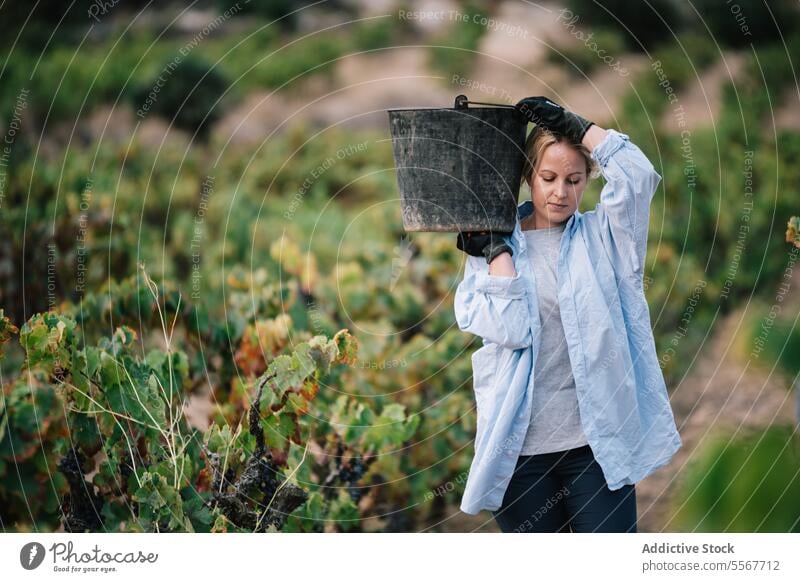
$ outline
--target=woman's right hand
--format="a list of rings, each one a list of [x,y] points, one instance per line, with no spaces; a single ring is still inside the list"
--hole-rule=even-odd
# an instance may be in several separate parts
[[[589,129],[594,123],[568,110],[544,96],[522,98],[515,106],[516,110],[529,121],[548,130],[565,136],[575,144],[580,144]]]

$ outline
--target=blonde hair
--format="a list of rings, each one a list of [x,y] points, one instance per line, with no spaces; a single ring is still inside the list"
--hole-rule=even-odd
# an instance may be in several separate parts
[[[555,143],[567,143],[582,155],[586,163],[587,180],[597,178],[600,174],[600,170],[595,160],[591,157],[590,152],[583,144],[575,144],[569,141],[565,136],[551,132],[541,126],[536,126],[528,135],[525,145],[525,157],[522,174],[521,185],[529,183],[546,148]]]

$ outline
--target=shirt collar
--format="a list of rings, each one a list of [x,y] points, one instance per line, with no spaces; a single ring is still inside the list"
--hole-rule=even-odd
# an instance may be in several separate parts
[[[533,211],[533,205],[531,200],[527,200],[522,203],[518,205],[518,216],[521,221],[534,212]]]

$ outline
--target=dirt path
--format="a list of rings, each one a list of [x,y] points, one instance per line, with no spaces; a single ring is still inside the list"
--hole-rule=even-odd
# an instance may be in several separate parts
[[[706,71],[700,71],[686,89],[678,94],[678,104],[683,107],[683,120],[687,129],[693,129],[701,127],[711,127],[719,123],[722,105],[722,91],[724,84],[731,80],[735,81],[745,64],[745,54],[728,51]],[[663,128],[667,131],[680,131],[674,111],[675,107],[671,106],[666,108],[660,120]]]
[[[734,353],[733,344],[744,313],[742,308],[729,315],[715,326],[711,340],[699,349],[702,353],[695,367],[671,395],[672,406],[684,445],[673,458],[671,462],[637,485],[637,498],[642,531],[676,531],[677,525],[671,520],[675,502],[674,495],[680,484],[687,465],[694,461],[703,445],[717,433],[730,434],[738,429],[761,428],[776,424],[791,424],[795,421],[793,392],[786,388],[784,378],[753,367]],[[784,308],[797,310],[800,280],[800,272],[795,270],[792,297],[795,306],[785,304]]]
[[[631,76],[623,77],[605,65],[598,66],[592,77],[583,81],[572,79],[564,68],[547,63],[546,56],[550,46],[561,46],[577,42],[566,27],[556,22],[562,6],[557,3],[531,4],[508,1],[499,5],[480,41],[469,78],[451,76],[432,70],[429,65],[430,50],[425,47],[397,47],[370,53],[348,55],[336,62],[331,81],[315,78],[306,79],[271,96],[269,91],[255,92],[222,119],[212,131],[223,140],[252,145],[262,142],[276,128],[301,121],[320,127],[367,128],[388,131],[386,109],[410,107],[452,107],[454,97],[462,92],[472,100],[512,104],[524,96],[546,94],[562,101],[565,105],[598,122],[610,120],[620,100],[629,89]],[[646,65],[640,55],[619,55],[620,62],[633,73]],[[439,42],[433,30],[430,37],[422,36],[413,44],[425,45]]]

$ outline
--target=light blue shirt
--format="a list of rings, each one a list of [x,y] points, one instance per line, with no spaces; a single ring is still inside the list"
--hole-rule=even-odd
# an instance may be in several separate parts
[[[606,181],[595,209],[584,213],[577,211],[567,221],[558,256],[558,300],[576,388],[583,431],[611,491],[637,482],[668,462],[682,445],[675,423],[655,346],[643,285],[643,269],[648,234],[650,202],[662,177],[628,135],[610,129],[604,139],[591,151]],[[534,210],[531,201],[519,204],[514,232],[504,238],[512,248],[516,277],[490,275],[485,258],[468,256],[462,281],[455,292],[454,307],[458,328],[483,338],[483,346],[472,354],[473,386],[476,400],[477,422],[473,457],[460,507],[468,515],[499,508],[516,464],[528,428],[534,384],[532,372],[541,344],[541,327],[535,281],[520,222]]]

